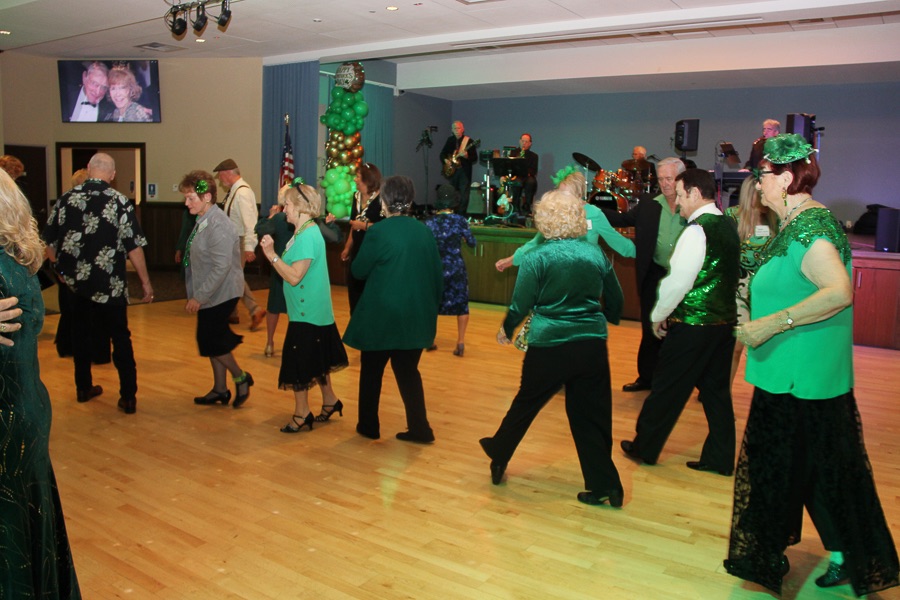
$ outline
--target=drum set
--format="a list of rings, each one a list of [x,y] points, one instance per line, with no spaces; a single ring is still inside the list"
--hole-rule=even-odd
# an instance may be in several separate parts
[[[638,203],[640,194],[651,191],[653,182],[642,182],[639,173],[620,168],[616,170],[604,170],[596,161],[585,155],[577,152],[572,154],[574,160],[586,170],[585,177],[587,181],[589,177],[587,172],[595,172],[588,195],[587,202],[601,208],[625,212]]]

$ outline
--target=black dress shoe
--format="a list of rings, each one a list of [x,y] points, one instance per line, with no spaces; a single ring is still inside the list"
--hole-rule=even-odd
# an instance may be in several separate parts
[[[644,459],[639,453],[637,447],[633,441],[625,440],[621,440],[620,446],[624,453],[630,458],[638,462],[639,464],[644,463],[651,465],[656,463]]]
[[[623,505],[624,495],[622,490],[611,490],[606,492],[585,491],[577,494],[578,501],[589,505],[599,505],[608,502],[613,507],[620,507]]]
[[[814,581],[816,585],[823,588],[832,587],[845,584],[849,582],[849,574],[842,564],[837,564],[833,562],[830,562],[825,573]]]
[[[198,405],[212,405],[221,402],[223,406],[227,405],[231,399],[231,393],[229,389],[224,392],[217,392],[213,390],[203,396],[194,398],[194,403]]]
[[[98,385],[96,385],[84,390],[77,390],[77,402],[82,403],[86,402],[97,396],[101,395],[103,391],[102,387]]]
[[[431,431],[425,434],[415,434],[409,431],[405,432],[400,432],[395,435],[396,439],[403,441],[425,444],[433,443],[436,439]]]
[[[364,428],[361,424],[357,424],[356,428],[356,432],[364,437],[375,440],[380,439],[380,433],[376,430],[371,430]]]
[[[700,461],[689,461],[685,464],[690,469],[703,472],[713,472],[728,477],[733,476],[733,469],[721,470],[715,468]]]
[[[622,389],[626,392],[633,392],[649,390],[651,389],[651,385],[638,379],[638,380],[628,384],[625,384]]]
[[[231,406],[236,409],[243,405],[249,397],[250,393],[250,388],[255,383],[251,374],[245,371],[239,381],[235,380],[236,387],[234,400]]]
[[[136,399],[133,398],[129,399],[120,398],[117,404],[118,408],[126,414],[136,414]]]

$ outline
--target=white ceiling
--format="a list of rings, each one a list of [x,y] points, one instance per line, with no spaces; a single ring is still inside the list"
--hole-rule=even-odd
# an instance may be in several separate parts
[[[218,1],[209,5],[210,22],[199,37],[191,28],[177,40],[162,21],[172,2],[153,0],[0,0],[0,31],[0,50],[60,58],[161,58],[260,57],[266,65],[313,60],[324,62],[383,59],[397,64],[397,87],[448,99],[744,86],[900,81],[900,0],[867,2],[859,0],[330,0],[232,0],[232,21],[223,32],[211,18],[219,13]],[[145,49],[147,45],[161,46],[166,52]],[[385,10],[393,2],[398,10]]]

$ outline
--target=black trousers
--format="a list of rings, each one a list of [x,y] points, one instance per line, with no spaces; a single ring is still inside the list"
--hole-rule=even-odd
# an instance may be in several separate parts
[[[658,265],[652,263],[644,280],[643,285],[639,292],[639,296],[641,315],[642,335],[637,358],[638,380],[648,385],[652,383],[663,341],[654,336],[650,316],[657,299],[658,288],[661,280],[667,273],[665,269]]]
[[[357,428],[371,437],[377,437],[381,434],[378,413],[384,371],[389,360],[406,410],[407,429],[415,436],[428,437],[433,434],[427,418],[422,380],[418,367],[423,349],[402,350],[361,351],[359,390],[359,418]]]
[[[127,305],[111,306],[94,302],[87,298],[73,294],[72,345],[75,368],[75,385],[78,390],[88,390],[93,386],[91,370],[92,349],[96,345],[95,338],[99,335],[109,335],[113,344],[112,361],[118,372],[120,383],[120,397],[125,400],[136,399],[137,385],[136,366],[127,318]]]
[[[623,489],[620,478],[611,456],[612,439],[610,375],[606,339],[594,338],[550,347],[529,347],[523,362],[520,388],[498,430],[484,445],[488,455],[495,461],[508,462],[539,412],[560,388],[565,387],[567,416],[579,459],[586,490],[601,492]]]
[[[634,443],[638,454],[648,463],[655,463],[695,387],[699,390],[700,397],[710,431],[703,445],[700,461],[718,470],[733,471],[735,458],[735,430],[734,415],[730,386],[730,368],[735,340],[732,324],[699,326],[673,322],[663,343],[650,394],[646,399],[638,418]]]

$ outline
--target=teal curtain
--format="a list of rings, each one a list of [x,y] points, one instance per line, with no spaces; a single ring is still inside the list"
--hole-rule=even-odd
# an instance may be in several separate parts
[[[282,161],[285,132],[284,115],[289,115],[295,174],[302,177],[313,186],[316,178],[317,145],[319,102],[319,62],[309,62],[263,67],[262,153],[262,180],[259,185],[261,192],[261,215],[268,215],[269,208],[277,202],[277,194]]]

